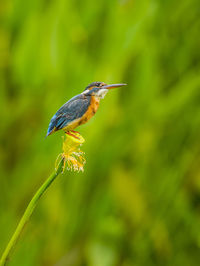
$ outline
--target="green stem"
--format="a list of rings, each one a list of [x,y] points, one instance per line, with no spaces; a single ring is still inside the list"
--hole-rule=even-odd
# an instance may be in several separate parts
[[[64,162],[64,159],[62,159],[59,164],[57,168],[42,185],[37,191],[31,200],[24,213],[17,227],[8,244],[2,255],[1,259],[0,260],[0,266],[4,266],[6,263],[8,259],[10,253],[13,247],[16,243],[25,225],[28,221],[32,213],[36,206],[38,201],[40,198],[51,184],[55,179],[62,171]]]

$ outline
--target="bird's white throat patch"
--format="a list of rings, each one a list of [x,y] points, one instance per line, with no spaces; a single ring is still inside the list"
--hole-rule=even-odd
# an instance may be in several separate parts
[[[94,91],[91,95],[95,96],[96,97],[100,97],[98,98],[103,99],[107,93],[108,91],[108,89],[101,89],[96,92],[94,94]],[[88,89],[84,91],[80,94],[86,94],[90,92],[90,90]]]
[[[108,91],[108,89],[101,89],[97,92],[96,96],[101,98],[102,100],[104,98]]]

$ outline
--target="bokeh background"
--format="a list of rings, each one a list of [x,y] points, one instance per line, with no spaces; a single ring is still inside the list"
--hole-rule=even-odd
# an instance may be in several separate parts
[[[107,83],[126,82],[129,86],[111,91],[101,103],[100,108],[94,118],[87,124],[78,129],[86,140],[82,148],[85,152],[87,161],[84,173],[67,172],[58,178],[41,200],[34,213],[12,255],[9,266],[66,266],[151,266],[155,265],[194,266],[200,264],[200,4],[199,0],[121,0],[75,1],[53,0],[49,1],[5,0],[0,3],[0,189],[0,250],[1,254],[11,236],[27,204],[36,190],[54,169],[55,160],[62,149],[62,131],[44,139],[50,119],[57,109],[73,96],[81,92],[91,81],[103,81]]]

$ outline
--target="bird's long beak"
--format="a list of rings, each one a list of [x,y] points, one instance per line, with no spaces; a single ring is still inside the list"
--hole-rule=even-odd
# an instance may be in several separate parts
[[[114,84],[102,86],[101,89],[111,89],[124,86],[128,85],[124,83],[120,83],[118,84]]]

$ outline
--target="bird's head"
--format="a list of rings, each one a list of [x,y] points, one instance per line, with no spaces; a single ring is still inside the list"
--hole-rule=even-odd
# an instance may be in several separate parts
[[[115,88],[127,85],[127,84],[122,83],[116,84],[107,85],[106,83],[102,82],[94,82],[90,84],[85,88],[85,89],[82,94],[84,94],[86,96],[95,96],[100,98],[104,98],[107,93],[109,89]]]

